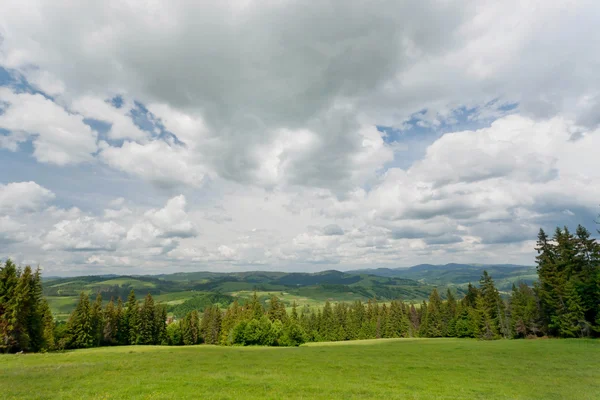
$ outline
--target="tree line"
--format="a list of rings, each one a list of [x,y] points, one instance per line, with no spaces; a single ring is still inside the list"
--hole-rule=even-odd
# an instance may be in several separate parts
[[[0,350],[7,352],[81,348],[118,345],[190,345],[194,344],[296,346],[305,342],[408,337],[451,337],[489,339],[537,337],[541,336],[570,337],[600,336],[600,246],[585,228],[579,226],[573,235],[567,228],[557,229],[551,238],[541,229],[538,235],[536,264],[539,280],[531,287],[524,283],[513,285],[511,294],[501,294],[490,275],[484,270],[478,286],[469,284],[465,296],[458,300],[449,288],[443,296],[434,287],[428,299],[420,304],[408,304],[399,300],[381,304],[375,300],[331,303],[327,301],[322,308],[304,306],[299,310],[294,302],[289,312],[282,301],[273,294],[265,307],[255,294],[241,304],[236,300],[223,311],[218,305],[207,305],[202,312],[193,309],[178,320],[167,320],[166,307],[155,303],[150,292],[140,305],[132,289],[125,305],[119,297],[116,302],[112,298],[104,307],[100,293],[92,303],[84,292],[65,325],[56,325],[43,296],[39,269],[35,272],[29,267],[20,270],[9,259],[0,270]]]

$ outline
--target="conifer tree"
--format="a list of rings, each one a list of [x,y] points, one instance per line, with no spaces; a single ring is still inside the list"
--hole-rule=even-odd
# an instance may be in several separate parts
[[[220,343],[224,345],[228,344],[232,344],[232,339],[231,335],[232,331],[235,326],[241,319],[241,311],[236,298],[231,306],[226,310],[221,323],[221,332]]]
[[[109,302],[106,306],[104,312],[104,325],[102,335],[103,336],[102,340],[103,344],[109,346],[117,344],[117,336],[118,322],[117,311],[115,307],[113,298],[111,298]]]
[[[441,309],[442,305],[441,299],[436,288],[434,288],[429,298],[429,302],[427,305],[427,310],[425,316],[425,321],[422,325],[422,335],[428,337],[441,337],[444,333],[444,329],[443,318]]]
[[[483,300],[482,304],[487,317],[489,317],[492,331],[496,335],[500,334],[505,337],[508,337],[507,325],[505,315],[505,306],[491,276],[484,269],[480,282],[480,293]]]
[[[534,291],[522,281],[518,286],[512,285],[512,292],[509,305],[512,336],[519,338],[523,338],[532,335],[536,335],[540,332],[539,323],[539,310]]]
[[[139,308],[136,299],[134,290],[132,289],[129,294],[126,308],[124,314],[124,326],[126,342],[125,344],[131,344],[133,345],[138,344],[139,328]]]
[[[70,317],[67,326],[67,331],[70,338],[69,346],[73,348],[86,348],[94,346],[94,334],[91,313],[91,307],[88,295],[83,292],[81,292],[77,306]]]
[[[250,319],[253,319],[260,320],[264,314],[264,309],[258,298],[256,291],[253,294],[251,301],[249,305]]]
[[[285,307],[275,295],[270,296],[269,306],[267,312],[269,318],[273,323],[276,319],[284,323],[287,318]]]
[[[42,323],[43,350],[54,350],[56,346],[54,337],[55,323],[49,306],[46,300],[42,299],[40,310],[41,313]]]
[[[291,312],[290,317],[293,322],[298,322],[297,303],[296,305],[295,299],[292,304],[292,308]]]
[[[148,345],[155,344],[156,334],[156,328],[155,330],[156,323],[155,308],[153,299],[150,293],[148,293],[144,300],[144,302],[139,312],[139,320],[138,324],[139,328],[139,338],[138,340],[139,344]]]
[[[0,269],[0,350],[6,352],[18,351],[18,338],[15,329],[17,325],[18,310],[15,295],[19,281],[18,271],[15,265],[9,258]]]
[[[116,314],[115,319],[116,317],[116,338],[117,344],[122,345],[127,345],[129,338],[129,332],[122,300],[119,296],[117,301]]]
[[[167,310],[165,306],[161,305],[157,305],[155,308],[155,315],[154,330],[155,336],[153,339],[154,344],[161,344],[163,345],[168,343],[167,332],[167,323],[166,325],[167,317]]]
[[[97,347],[101,345],[103,335],[104,323],[104,318],[102,310],[102,297],[99,292],[96,297],[95,301],[91,307],[90,316],[91,314],[92,334],[94,339],[93,346]]]

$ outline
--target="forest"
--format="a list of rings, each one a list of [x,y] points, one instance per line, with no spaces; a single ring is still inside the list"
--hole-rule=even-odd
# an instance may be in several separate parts
[[[469,284],[463,297],[458,299],[450,288],[441,294],[434,286],[427,301],[408,303],[401,300],[383,301],[326,302],[322,307],[297,307],[294,302],[289,313],[277,296],[273,295],[265,306],[260,302],[256,294],[242,302],[235,301],[223,310],[217,305],[207,305],[203,311],[191,310],[181,318],[169,317],[164,305],[156,304],[150,292],[140,302],[132,289],[125,302],[119,297],[103,305],[101,293],[92,302],[87,294],[82,292],[76,307],[65,324],[55,321],[43,293],[40,270],[33,271],[31,267],[20,268],[8,259],[0,269],[0,352],[32,352],[120,345],[188,345],[201,344],[232,345],[296,346],[307,342],[338,341],[364,339],[415,337],[444,337],[475,338],[485,340],[548,337],[575,338],[600,336],[600,245],[583,226],[578,226],[574,234],[566,227],[557,229],[551,237],[542,230],[538,233],[536,265],[538,280],[531,286],[524,282],[513,284],[510,295],[503,297],[490,274],[485,270],[476,285]]]

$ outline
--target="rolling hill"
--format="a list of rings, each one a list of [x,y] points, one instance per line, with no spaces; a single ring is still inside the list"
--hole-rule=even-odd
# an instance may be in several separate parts
[[[264,303],[274,293],[289,307],[294,301],[300,306],[320,306],[326,301],[349,301],[375,299],[382,301],[398,299],[410,302],[419,302],[427,298],[434,287],[438,287],[442,295],[450,287],[460,298],[469,282],[477,283],[484,269],[491,274],[500,290],[508,291],[514,282],[523,281],[530,283],[537,278],[535,268],[508,264],[498,265],[458,264],[435,265],[423,264],[408,268],[381,268],[342,272],[334,269],[315,273],[250,271],[246,272],[220,273],[204,271],[142,276],[127,276],[105,275],[64,278],[49,278],[44,280],[44,293],[54,313],[62,319],[66,318],[75,305],[81,291],[93,296],[100,293],[105,301],[111,298],[126,299],[132,288],[139,298],[150,292],[157,301],[166,305],[169,312],[175,315],[192,308],[201,310],[212,301],[226,307],[235,297],[242,301],[256,292]]]

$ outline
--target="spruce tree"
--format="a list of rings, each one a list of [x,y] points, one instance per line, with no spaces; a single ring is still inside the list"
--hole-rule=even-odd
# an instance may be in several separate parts
[[[111,298],[109,302],[106,306],[104,310],[104,325],[102,333],[102,344],[110,346],[117,344],[117,338],[118,320],[117,311],[115,307],[113,298]]]
[[[100,346],[102,342],[104,326],[104,318],[102,308],[102,297],[100,293],[98,293],[94,302],[91,307],[90,315],[91,315],[92,332],[94,339],[93,345],[96,347]]]
[[[138,344],[139,330],[139,308],[136,299],[135,294],[133,288],[129,294],[126,308],[124,314],[124,327],[126,340],[126,344],[130,344],[133,345]]]
[[[155,333],[154,344],[163,344],[161,345],[167,344],[168,340],[167,335],[167,326],[166,322],[167,318],[167,311],[165,306],[161,305],[157,305],[155,308]]]
[[[0,351],[7,352],[17,351],[18,345],[18,339],[15,333],[15,327],[17,323],[17,319],[18,313],[15,292],[16,292],[19,281],[18,271],[15,265],[9,258],[0,269]]]
[[[139,316],[140,316],[138,324],[139,328],[139,338],[138,340],[139,344],[148,345],[155,344],[156,332],[155,326],[156,322],[154,301],[150,293],[148,293],[141,308],[140,307]]]
[[[501,335],[507,338],[509,333],[507,328],[504,302],[503,302],[491,276],[484,269],[480,282],[480,292],[485,313],[490,318],[491,329],[494,333],[494,335]]]
[[[429,302],[427,306],[427,310],[425,316],[425,322],[422,326],[422,334],[427,337],[439,337],[443,336],[445,330],[442,313],[442,301],[436,288],[434,288],[429,298]]]
[[[88,295],[83,292],[81,292],[77,306],[70,317],[67,326],[67,330],[69,337],[69,347],[74,348],[88,348],[94,346],[95,341],[91,314],[91,308]]]
[[[281,301],[275,295],[271,295],[267,312],[269,318],[273,323],[276,319],[284,323],[287,318],[285,307]]]

